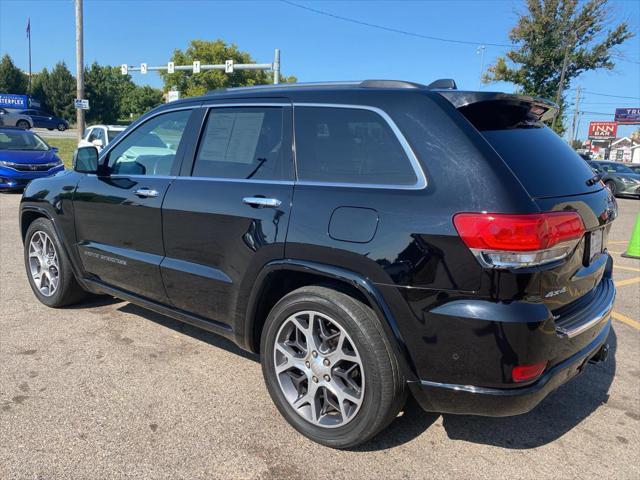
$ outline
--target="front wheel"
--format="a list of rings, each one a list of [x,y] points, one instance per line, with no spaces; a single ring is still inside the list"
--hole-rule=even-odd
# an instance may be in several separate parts
[[[71,269],[71,266],[50,220],[43,218],[34,220],[28,228],[24,245],[24,260],[29,283],[34,293],[40,302],[51,307],[60,307],[76,303],[83,298],[86,294],[78,284]]]
[[[270,394],[278,409],[288,422],[302,434],[319,443],[335,448],[351,448],[367,441],[384,428],[394,419],[404,404],[406,393],[405,381],[389,342],[377,316],[367,305],[345,294],[326,287],[310,286],[293,291],[279,301],[268,316],[261,340],[261,358],[264,378]]]
[[[67,128],[65,124],[61,123],[60,123],[57,125],[57,129],[60,131],[65,131],[66,129]]]
[[[606,187],[610,190],[611,194],[615,196],[616,194],[616,185],[614,181],[610,180],[605,183]]]

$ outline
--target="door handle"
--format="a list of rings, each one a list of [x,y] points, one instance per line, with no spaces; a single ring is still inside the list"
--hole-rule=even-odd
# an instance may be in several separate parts
[[[159,193],[157,190],[155,190],[147,188],[141,188],[135,191],[134,190],[134,194],[140,197],[147,198],[153,198],[158,197]]]
[[[242,202],[253,207],[264,208],[268,207],[269,208],[277,208],[283,203],[279,200],[274,198],[254,197],[244,197]]]

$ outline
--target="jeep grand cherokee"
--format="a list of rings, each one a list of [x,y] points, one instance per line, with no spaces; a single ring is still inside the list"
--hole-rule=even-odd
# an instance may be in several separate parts
[[[605,360],[613,301],[612,260],[606,249],[608,232],[617,210],[615,200],[582,159],[542,122],[555,114],[555,105],[542,99],[498,93],[458,91],[451,80],[425,86],[405,81],[372,81],[228,89],[163,105],[143,116],[98,154],[93,146],[78,149],[73,170],[28,184],[20,212],[26,269],[32,289],[42,303],[57,308],[79,301],[87,292],[109,294],[230,338],[244,349],[260,353],[266,386],[279,411],[294,428],[317,442],[341,449],[359,445],[383,429],[399,413],[409,392],[429,411],[498,416],[525,413],[591,362]]]

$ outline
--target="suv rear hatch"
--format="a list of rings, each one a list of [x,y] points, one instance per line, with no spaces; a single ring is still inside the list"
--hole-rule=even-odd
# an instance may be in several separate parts
[[[538,98],[487,92],[464,92],[448,90],[438,92],[449,100],[486,140],[502,159],[529,194],[541,212],[577,212],[583,221],[584,231],[571,244],[571,250],[561,261],[543,263],[522,269],[523,273],[540,272],[539,297],[554,312],[563,312],[566,308],[586,295],[596,295],[596,287],[604,289],[602,279],[608,267],[608,256],[605,251],[610,223],[616,216],[615,201],[584,160],[555,133],[540,122],[549,119],[555,114],[556,106],[552,103]]]

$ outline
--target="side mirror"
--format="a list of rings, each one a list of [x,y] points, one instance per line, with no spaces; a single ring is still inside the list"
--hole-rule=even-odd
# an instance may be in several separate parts
[[[94,146],[98,147],[102,147],[103,145],[103,143],[101,139],[95,139],[91,142]]]
[[[76,172],[83,173],[97,173],[98,167],[98,149],[94,146],[88,146],[86,147],[81,147],[76,150],[73,157],[73,168]]]
[[[51,147],[51,151],[54,153],[58,153],[59,149],[58,147],[52,146]]]

